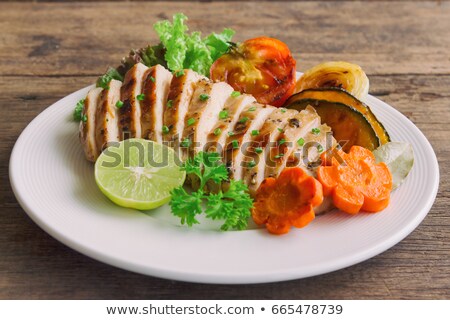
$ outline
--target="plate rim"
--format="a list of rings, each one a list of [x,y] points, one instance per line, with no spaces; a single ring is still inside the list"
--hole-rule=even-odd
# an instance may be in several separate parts
[[[222,284],[237,284],[266,283],[291,280],[305,278],[339,270],[354,265],[371,258],[389,249],[401,241],[414,231],[427,215],[434,203],[436,198],[440,180],[439,165],[433,147],[426,137],[418,127],[398,110],[376,97],[369,95],[368,100],[373,99],[388,107],[405,121],[414,130],[426,144],[423,146],[428,149],[427,153],[432,156],[434,173],[433,178],[433,187],[427,200],[421,211],[400,230],[376,245],[345,257],[333,260],[333,263],[321,264],[322,267],[308,272],[299,272],[297,268],[292,267],[282,273],[270,272],[264,272],[252,274],[241,274],[237,275],[223,274],[203,274],[192,272],[183,272],[160,267],[134,264],[118,259],[107,254],[83,245],[68,237],[63,233],[51,227],[28,203],[24,194],[19,191],[17,174],[20,174],[15,168],[16,159],[20,157],[19,150],[22,141],[39,117],[43,117],[56,105],[62,103],[66,100],[72,100],[74,96],[79,95],[94,86],[90,85],[74,92],[60,99],[39,113],[24,129],[15,143],[11,153],[9,164],[9,179],[14,194],[19,204],[31,219],[42,229],[51,236],[68,247],[93,259],[125,270],[166,279],[199,283]]]

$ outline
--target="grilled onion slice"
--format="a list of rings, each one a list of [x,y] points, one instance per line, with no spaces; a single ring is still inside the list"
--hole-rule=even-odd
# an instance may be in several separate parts
[[[369,90],[369,80],[360,66],[346,62],[340,61],[333,61],[322,63],[306,71],[297,82],[295,91],[298,92],[308,89],[335,87],[344,89],[360,100],[364,100]]]

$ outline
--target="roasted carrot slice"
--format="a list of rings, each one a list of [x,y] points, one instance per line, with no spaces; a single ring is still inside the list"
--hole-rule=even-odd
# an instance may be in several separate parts
[[[386,208],[389,203],[390,193],[392,189],[392,176],[386,164],[382,163],[376,164],[374,155],[371,151],[359,146],[353,146],[347,154],[339,150],[335,152],[324,155],[322,159],[322,166],[317,169],[317,177],[321,184],[325,195],[331,195],[335,206],[341,210],[350,214],[356,214],[361,210],[369,212],[377,212]],[[340,159],[336,159],[337,155]]]
[[[301,168],[296,167],[284,169],[278,178],[268,178],[263,181],[256,194],[254,206],[252,210],[252,215],[254,222],[262,226],[264,223],[268,231],[274,234],[283,234],[289,232],[291,226],[302,228],[311,222],[315,217],[313,208],[321,204],[323,200],[322,186],[316,179],[306,174]]]

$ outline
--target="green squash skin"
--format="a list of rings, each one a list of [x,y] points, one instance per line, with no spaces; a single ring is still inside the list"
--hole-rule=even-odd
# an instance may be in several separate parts
[[[371,110],[370,107],[355,97],[350,93],[342,88],[334,87],[322,88],[306,89],[291,96],[286,103],[286,105],[294,103],[294,101],[307,99],[318,100],[325,100],[331,102],[347,104],[363,114],[374,129],[379,139],[380,144],[384,144],[391,141],[389,134],[381,122],[376,117]]]

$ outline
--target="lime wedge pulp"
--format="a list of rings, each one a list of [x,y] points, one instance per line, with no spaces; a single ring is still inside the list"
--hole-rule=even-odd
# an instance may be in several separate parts
[[[112,201],[120,206],[144,210],[152,209],[160,206],[166,203],[170,200],[170,192],[175,188],[182,185],[185,179],[185,172],[180,170],[181,162],[172,148],[152,141],[141,139],[128,139],[119,143],[115,143],[104,150],[95,163],[95,179],[98,186],[102,192]]]

